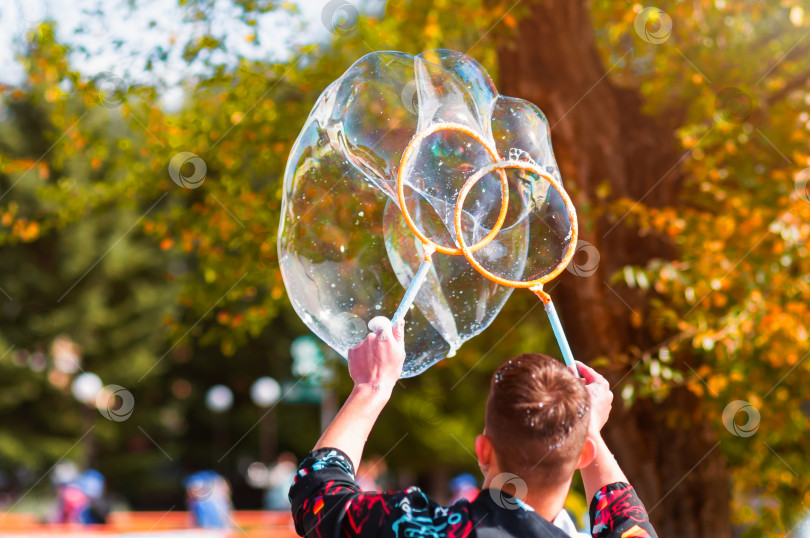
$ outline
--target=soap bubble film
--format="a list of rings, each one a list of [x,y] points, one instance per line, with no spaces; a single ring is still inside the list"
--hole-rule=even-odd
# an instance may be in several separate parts
[[[286,168],[278,242],[280,267],[291,303],[308,328],[343,357],[367,335],[367,322],[378,315],[392,316],[424,257],[424,246],[404,220],[397,196],[397,177],[406,148],[417,134],[434,130],[413,147],[402,171],[406,209],[419,230],[435,244],[456,249],[454,213],[460,187],[478,170],[514,155],[534,162],[560,181],[543,112],[526,101],[500,96],[485,70],[474,60],[456,51],[438,50],[414,56],[397,52],[375,52],[362,57],[320,95],[291,151]],[[435,253],[428,276],[406,318],[404,378],[418,374],[445,357],[452,356],[463,343],[489,326],[513,290],[486,279],[463,256]],[[468,246],[482,239],[494,228],[502,205],[501,180],[511,183],[506,220],[496,238],[475,255],[510,261],[512,276],[523,277],[531,249],[530,229],[536,228],[530,205],[521,197],[521,171],[507,170],[482,176],[466,198],[461,221]],[[497,262],[491,269],[504,270]]]
[[[470,180],[457,201],[457,208],[467,207],[465,192],[472,185],[471,193],[480,188],[476,180],[478,176],[485,177],[489,170],[507,170],[510,196],[509,210],[503,225],[481,251],[467,253],[468,258],[478,269],[503,285],[515,287],[532,287],[546,282],[564,269],[573,254],[576,241],[576,218],[572,203],[558,181],[535,163],[521,160],[507,160],[483,169]],[[490,232],[485,225],[482,230],[475,226],[465,225],[465,219],[460,219],[457,229],[465,246],[479,240],[481,233]]]

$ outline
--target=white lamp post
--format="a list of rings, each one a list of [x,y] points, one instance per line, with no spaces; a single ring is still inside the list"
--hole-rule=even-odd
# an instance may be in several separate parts
[[[90,405],[94,403],[103,386],[101,379],[95,374],[90,372],[86,372],[77,376],[73,381],[71,388],[71,392],[76,399],[83,404]]]
[[[233,392],[225,385],[218,384],[211,387],[207,392],[205,398],[205,405],[213,413],[213,428],[214,442],[212,448],[214,451],[214,461],[218,462],[225,453],[227,444],[227,420],[226,413],[233,405]]]
[[[84,463],[86,468],[92,467],[95,454],[95,441],[94,436],[91,431],[93,427],[95,403],[97,397],[103,388],[103,383],[99,376],[91,372],[85,372],[75,377],[71,385],[71,391],[75,399],[82,404],[80,411],[82,418],[84,428],[87,436]]]
[[[227,386],[219,384],[211,387],[206,394],[205,402],[209,410],[215,413],[222,413],[230,410],[233,404],[233,393]]]
[[[279,383],[275,379],[265,376],[257,379],[251,387],[250,393],[252,401],[259,407],[269,407],[276,403],[281,398],[281,388]]]
[[[257,379],[251,387],[250,393],[252,401],[260,408],[270,408],[264,411],[260,419],[259,425],[260,445],[260,458],[264,463],[268,463],[275,457],[276,433],[276,425],[274,408],[272,406],[278,402],[281,397],[281,388],[279,383],[275,379],[265,376]]]

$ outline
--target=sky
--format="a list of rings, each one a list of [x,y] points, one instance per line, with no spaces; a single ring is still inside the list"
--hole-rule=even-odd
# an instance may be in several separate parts
[[[296,46],[328,39],[329,30],[324,22],[324,13],[332,13],[356,9],[348,0],[299,0],[295,2],[297,13],[279,10],[257,17],[258,40],[249,41],[252,30],[237,19],[238,12],[229,0],[214,0],[214,15],[209,23],[188,23],[187,12],[173,0],[0,0],[0,83],[17,84],[23,79],[23,69],[15,57],[20,53],[22,41],[26,33],[45,20],[56,21],[58,41],[73,46],[72,66],[88,77],[94,77],[103,72],[111,72],[130,83],[154,84],[158,81],[165,82],[164,103],[171,108],[183,100],[180,82],[204,71],[203,64],[188,66],[181,58],[181,46],[195,36],[208,31],[207,24],[215,35],[227,34],[227,53],[217,51],[212,58],[215,62],[230,64],[238,57],[269,61],[285,61]],[[168,62],[156,62],[152,73],[144,69],[149,55],[159,47],[171,49]],[[360,0],[354,0],[357,5],[369,4]],[[178,45],[171,48],[172,38]]]

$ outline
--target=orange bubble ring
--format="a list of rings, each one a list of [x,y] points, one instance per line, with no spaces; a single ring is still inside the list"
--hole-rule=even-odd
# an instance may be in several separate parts
[[[511,160],[499,162],[480,169],[466,181],[459,194],[456,204],[454,217],[456,236],[458,242],[464,255],[469,262],[477,271],[490,280],[504,286],[515,288],[529,288],[543,298],[542,285],[551,280],[564,270],[575,253],[578,234],[578,226],[576,212],[570,198],[566,192],[556,180],[542,170],[539,166],[532,162]],[[534,173],[547,180],[555,189],[561,197],[566,207],[572,225],[571,238],[567,251],[560,264],[550,273],[538,279],[530,281],[518,281],[505,279],[491,273],[475,260],[472,255],[474,251],[466,245],[462,232],[461,221],[461,214],[464,202],[470,190],[481,178],[495,170],[503,170],[507,168],[521,169]]]
[[[413,137],[406,148],[401,159],[397,177],[397,195],[400,208],[407,225],[411,230],[422,242],[426,246],[431,246],[438,252],[451,255],[462,255],[464,251],[460,248],[443,246],[436,243],[423,234],[411,217],[405,202],[404,181],[404,171],[416,148],[426,137],[439,131],[447,130],[460,132],[469,135],[481,144],[487,151],[493,160],[497,162],[501,160],[496,149],[487,144],[475,131],[464,125],[453,123],[440,123],[422,131]],[[477,243],[467,248],[471,253],[483,248],[493,240],[500,230],[505,220],[508,208],[509,189],[506,174],[501,168],[500,173],[502,202],[501,209],[494,227],[490,233]],[[460,222],[460,215],[457,203],[456,210],[456,217]],[[480,180],[482,176],[477,178],[476,182]]]

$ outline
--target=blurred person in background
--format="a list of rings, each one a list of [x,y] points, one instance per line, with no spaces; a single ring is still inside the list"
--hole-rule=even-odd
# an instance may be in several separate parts
[[[70,464],[56,468],[52,476],[52,482],[56,490],[56,501],[50,521],[59,524],[71,524],[84,525],[105,524],[110,511],[109,502],[105,496],[105,479],[99,471],[92,469],[87,470],[80,474],[74,465]]]
[[[188,509],[194,526],[204,528],[230,528],[231,512],[232,512],[230,487],[225,479],[215,471],[205,470],[194,473],[187,478],[185,483]]]
[[[70,512],[68,508],[65,504],[65,491],[69,484],[75,481],[79,476],[79,470],[75,463],[68,461],[57,464],[51,473],[50,481],[56,497],[47,518],[47,522],[52,523],[65,523],[69,521],[68,515]]]
[[[385,489],[382,483],[384,476],[387,471],[387,466],[383,457],[376,455],[368,459],[361,461],[358,470],[356,479],[358,484],[363,491],[381,491]]]
[[[273,466],[268,475],[267,488],[264,498],[264,505],[266,510],[282,511],[286,511],[290,510],[290,504],[288,496],[289,489],[292,484],[297,468],[297,460],[295,455],[289,452],[284,452],[279,457],[277,463]]]
[[[110,512],[110,503],[105,494],[105,478],[100,472],[94,469],[90,469],[81,474],[78,480],[79,487],[85,497],[85,503],[81,510],[80,517],[82,524],[106,524],[108,516]]]
[[[450,487],[452,496],[450,503],[451,505],[461,500],[466,500],[472,502],[477,496],[479,492],[478,483],[477,479],[469,473],[462,473],[453,478],[450,483]]]

